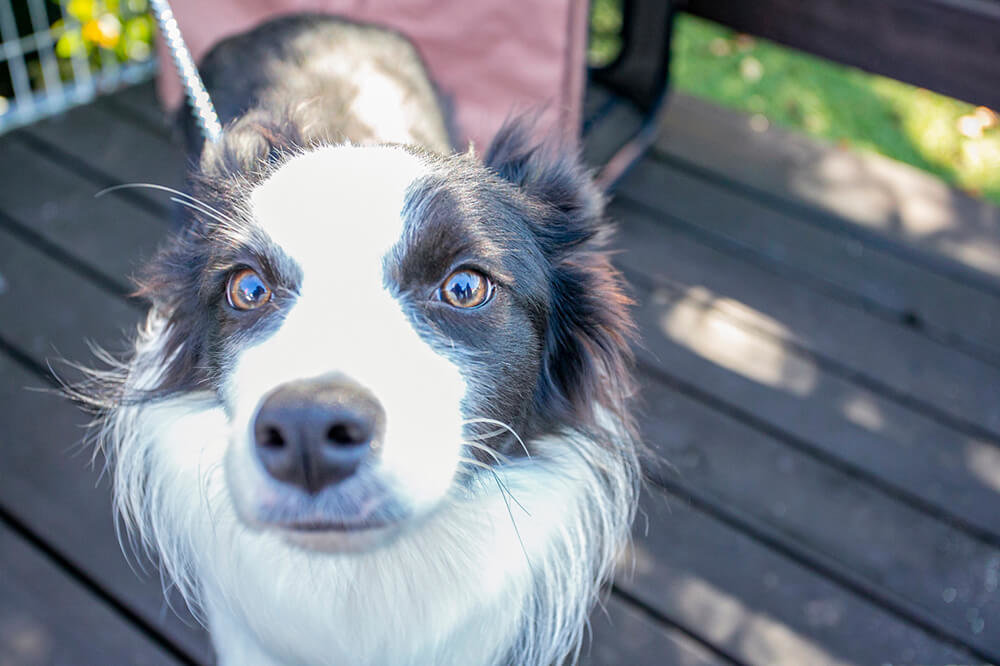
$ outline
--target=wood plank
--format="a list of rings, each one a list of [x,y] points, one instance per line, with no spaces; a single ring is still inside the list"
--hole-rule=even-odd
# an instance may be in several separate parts
[[[796,211],[801,219],[835,230],[865,242],[873,242],[929,269],[994,290],[1000,288],[1000,208],[956,190],[932,174],[874,153],[852,150],[773,125],[763,132],[750,126],[750,115],[674,92],[662,117],[656,150],[659,155],[686,162],[710,173],[714,178],[732,188]]]
[[[50,388],[44,382],[0,354],[0,403],[18,418],[10,419],[0,436],[0,506],[14,515],[63,557],[85,572],[87,576],[155,630],[167,637],[193,659],[208,663],[211,653],[206,637],[187,613],[180,617],[166,607],[158,577],[151,573],[141,578],[131,570],[122,553],[115,534],[109,490],[106,480],[100,481],[99,470],[87,463],[91,454],[78,447],[88,417],[52,393],[26,389]],[[183,604],[173,599],[175,608],[182,612]]]
[[[750,198],[742,196],[680,170],[648,158],[636,165],[620,185],[619,195],[671,218],[674,226],[685,225],[687,232],[701,241],[735,255],[751,258],[790,280],[800,282],[821,293],[895,321],[906,322],[930,336],[996,364],[1000,363],[1000,298],[926,270],[877,247],[868,246],[828,229],[802,223],[799,218]]]
[[[714,645],[744,663],[777,666],[906,663],[979,663],[976,659],[929,636],[836,585],[806,567],[675,496],[665,496],[648,493],[642,503],[645,514],[637,522],[632,556],[623,559],[623,569],[634,569],[632,580],[619,582],[636,597],[701,632]]]
[[[619,203],[611,210],[622,220],[617,245],[624,250],[617,258],[639,285],[656,290],[646,312],[645,345],[659,367],[848,464],[861,469],[993,535],[1000,534],[1000,518],[994,508],[1000,484],[1000,455],[995,442],[956,429],[934,415],[931,408],[961,415],[974,413],[960,408],[964,395],[986,407],[1000,385],[993,368],[975,363],[907,329],[894,326],[819,295],[753,264],[700,245],[676,230]],[[871,389],[871,382],[861,382],[838,366],[845,366],[926,404],[914,406]],[[665,329],[662,317],[672,316],[672,333]],[[695,321],[678,329],[680,317],[692,317]],[[820,357],[835,359],[838,365],[832,369]]]
[[[712,654],[707,648],[675,629],[661,626],[639,611],[616,596],[609,596],[604,607],[596,609],[591,618],[591,636],[585,641],[580,660],[581,666],[620,666],[624,664],[639,666],[660,666],[664,664],[675,666],[722,666],[729,663]]]
[[[144,83],[126,87],[109,96],[102,97],[97,101],[97,105],[110,109],[115,113],[124,115],[141,126],[170,140],[173,136],[173,131],[169,114],[161,107],[156,97],[154,81],[149,81]]]
[[[89,455],[70,455],[84,434],[82,427],[90,418],[51,393],[25,390],[25,387],[50,388],[42,378],[25,374],[24,370],[0,356],[0,401],[10,413],[17,415],[0,435],[0,503],[19,517],[55,549],[77,565],[147,621],[194,654],[207,658],[210,653],[204,637],[189,616],[181,619],[165,610],[159,581],[154,578],[139,579],[127,566],[116,541],[107,485],[98,483],[99,472],[87,465]],[[140,312],[0,229],[0,272],[4,277],[4,290],[0,297],[0,337],[31,355],[38,362],[61,355],[79,362],[91,358],[87,340],[105,344],[123,339],[122,331],[137,322]]]
[[[51,478],[51,465],[45,464],[39,465],[37,456],[33,453],[28,457],[30,458],[29,462],[36,469],[46,478]],[[802,644],[799,643],[799,639],[793,642],[795,646],[795,650],[789,654],[793,656],[796,654],[803,654],[797,651],[809,649],[818,649],[808,647],[813,645],[810,641],[806,641]],[[45,512],[50,515],[58,515],[59,511],[55,508],[47,507],[49,509]],[[904,632],[903,634],[903,638],[909,645],[910,636]],[[22,414],[25,413],[22,407],[16,406],[17,410],[16,413]],[[928,653],[921,652],[918,654],[936,654],[928,648]],[[782,643],[780,647],[784,650],[789,646],[785,643]],[[857,611],[860,615],[865,616],[865,614],[861,611]],[[881,649],[882,645],[880,644],[875,647]],[[63,290],[55,290],[59,293],[63,293]],[[49,408],[46,412],[53,412]],[[716,603],[713,601],[708,601],[707,603]],[[9,376],[8,373],[4,373],[4,376]],[[696,622],[693,626],[699,626]],[[16,438],[20,441],[22,437]],[[64,514],[68,512],[62,510]],[[813,654],[813,652],[808,652],[808,654]],[[8,400],[7,404],[11,404]],[[799,610],[795,610],[796,614]],[[6,487],[6,484],[2,484]]]
[[[793,0],[758,0],[752,3],[742,3],[725,0],[686,0],[683,10],[727,25],[739,31],[751,33],[854,66],[994,108],[1000,107],[1000,42],[995,38],[1000,29],[1000,5],[992,0],[815,0],[806,3]]]
[[[165,665],[182,663],[138,630],[112,608],[64,572],[43,553],[4,524],[0,523],[0,611],[0,664],[7,666],[23,666],[49,664],[122,664]]]
[[[92,104],[76,108],[72,112],[49,118],[14,133],[30,143],[33,147],[57,160],[61,160],[84,173],[102,187],[118,183],[149,182],[180,189],[183,185],[185,160],[181,148],[159,133],[151,131],[117,115],[110,109],[100,105]],[[163,202],[165,197],[142,193],[142,196],[158,202]]]
[[[114,284],[119,291],[130,292],[133,288],[130,278],[140,265],[142,259],[150,257],[167,230],[166,220],[144,209],[131,205],[114,193],[94,198],[100,188],[63,164],[44,158],[22,142],[8,138],[0,141],[0,149],[6,158],[0,164],[0,180],[3,184],[3,193],[0,224],[12,224],[28,232],[28,239],[40,238],[42,246],[49,244],[84,261]]]
[[[654,376],[644,372],[640,394],[649,407],[641,421],[645,441],[671,467],[650,465],[651,474],[717,506],[730,507],[752,525],[763,525],[786,549],[818,565],[887,606],[1000,659],[1000,636],[983,630],[1000,622],[1000,591],[996,588],[1000,569],[1000,546],[984,544],[955,528],[873,488],[841,470],[829,466],[686,395],[659,383]]]
[[[902,564],[908,573],[889,581],[893,584],[889,587],[882,584],[881,577],[885,569],[873,573],[871,566],[860,568],[868,574],[868,578],[852,578],[852,582],[862,588],[869,587],[875,590],[881,600],[889,602],[892,607],[915,612],[935,627],[953,635],[959,635],[964,639],[973,634],[972,628],[967,621],[968,605],[948,614],[950,623],[942,626],[937,620],[936,614],[938,607],[944,605],[942,594],[950,598],[950,587],[936,588],[935,583],[927,583],[928,570],[925,561],[928,553],[955,536],[961,541],[977,550],[979,558],[975,564],[956,558],[943,568],[947,570],[947,575],[941,575],[943,570],[934,571],[929,579],[940,582],[949,578],[964,580],[968,572],[975,570],[976,564],[992,566],[995,549],[984,547],[964,534],[935,519],[930,519],[903,503],[883,496],[878,492],[866,487],[863,483],[835,469],[831,469],[809,457],[797,452],[783,454],[782,461],[794,460],[792,464],[801,457],[815,474],[807,474],[803,485],[798,485],[783,500],[791,502],[798,501],[817,512],[804,512],[792,526],[772,517],[773,511],[782,509],[780,502],[767,503],[765,499],[753,495],[753,483],[747,482],[744,486],[748,492],[735,497],[733,493],[717,496],[714,500],[722,504],[742,507],[745,503],[778,525],[776,531],[784,536],[786,543],[799,543],[800,537],[799,532],[827,508],[817,504],[820,500],[812,498],[813,488],[827,488],[828,485],[809,483],[823,481],[840,489],[834,496],[841,501],[853,497],[853,493],[858,490],[859,503],[847,502],[845,506],[838,507],[839,519],[846,514],[855,517],[849,527],[833,534],[820,532],[822,546],[809,548],[807,556],[823,561],[842,571],[852,570],[859,561],[866,566],[884,556],[889,563]],[[646,268],[653,266],[664,269],[669,273],[675,261],[683,259],[684,249],[677,252],[664,252],[665,248],[672,248],[675,239],[669,235],[665,237],[647,234],[640,241],[626,242],[629,251],[620,257],[619,263],[629,267],[631,254],[635,246],[645,249]],[[890,522],[901,517],[896,512],[904,513],[903,521],[916,519],[915,535],[904,541],[909,547],[919,546],[914,552],[907,551],[898,544],[893,544],[896,548],[887,552],[880,552],[878,547],[871,547],[865,542],[866,530],[878,531],[881,527],[881,521],[887,518]],[[752,476],[752,481],[759,484],[780,483],[783,479],[774,477],[772,459],[783,451],[783,444],[769,440],[775,448],[766,452],[759,452],[751,466],[762,473]],[[739,476],[743,465],[748,464],[745,451],[742,456],[734,455],[729,458],[721,454],[704,463],[707,469],[706,475],[711,475],[712,466],[725,468],[725,473]],[[976,484],[981,491],[975,499],[988,501],[973,505],[980,516],[994,527],[998,526],[994,513],[989,508],[995,501],[995,490],[980,483]],[[788,655],[803,646],[793,647],[785,645],[775,650],[791,663],[823,663],[832,658],[828,655],[821,661],[817,661],[818,652],[804,652],[810,656],[801,660]],[[933,590],[923,596],[921,600],[928,603],[930,608],[924,608],[906,597],[895,594],[894,590],[901,590],[907,593],[909,584],[916,584],[920,595],[921,588]],[[729,454],[740,452],[739,444],[743,442],[743,432],[723,432],[722,440],[728,447],[721,447]],[[718,416],[701,406],[702,416],[700,436],[712,436],[713,418],[718,420]],[[661,385],[653,398],[648,397],[651,391],[645,391],[652,412],[661,409],[664,403],[664,389]],[[829,558],[822,549],[826,544],[823,540],[835,542],[839,538],[844,538],[848,541],[835,550],[837,558]],[[685,441],[684,453],[690,458],[704,462],[705,456],[700,456],[696,453],[699,442]],[[976,587],[965,587],[966,603],[975,605]],[[921,650],[908,647],[904,658],[926,658]],[[664,429],[660,419],[643,423],[647,428],[654,431]],[[759,663],[774,663],[775,652],[765,657],[757,655]],[[691,412],[687,416],[686,421],[671,412],[671,417],[693,427]],[[997,452],[994,448],[984,443],[977,443],[981,450],[988,454]],[[787,632],[787,619],[783,614],[775,625]],[[719,272],[718,265],[707,264],[701,272]],[[810,296],[812,301],[819,301],[821,306],[827,303],[827,299],[817,299],[816,294],[803,290]],[[645,319],[643,330],[652,327],[655,332],[657,322]],[[830,327],[827,318],[824,322],[830,335],[835,335],[840,327]],[[866,523],[858,520],[858,516],[871,516],[871,512],[879,515]],[[935,348],[940,347],[909,331],[910,335]],[[855,310],[840,306],[858,317],[873,318]],[[659,356],[658,349],[653,348],[647,358],[647,362],[656,362],[650,357]],[[874,497],[876,508],[875,512],[863,502]],[[689,263],[696,265],[702,264],[697,253]],[[966,472],[960,479],[961,484],[968,483],[970,475]],[[980,366],[974,362],[967,362],[964,367],[975,369]],[[898,327],[879,322],[886,329],[895,331]],[[736,275],[735,280],[746,279],[745,271]],[[953,351],[943,348],[953,357],[964,358]],[[899,529],[889,529],[894,538],[899,536]],[[944,430],[954,440],[955,434],[939,426],[938,431]],[[853,637],[863,643],[867,642],[868,638]],[[695,486],[703,478],[699,476],[693,480]],[[671,615],[687,620],[674,611]],[[803,553],[800,543],[795,552]],[[738,658],[748,658],[747,654],[738,654]],[[759,438],[768,438],[748,430]],[[707,559],[713,556],[709,553],[702,553]],[[886,545],[880,538],[877,546]],[[815,530],[810,536],[816,542]],[[694,403],[688,399],[689,410]],[[628,222],[623,233],[628,234]],[[711,600],[708,605],[715,604],[718,600]],[[883,565],[891,570],[893,564]],[[752,285],[760,287],[759,280]],[[785,296],[779,292],[775,298]],[[894,560],[901,555],[902,561]],[[679,545],[673,541],[674,549]],[[724,481],[719,484],[725,489]],[[667,455],[668,461],[674,456]],[[685,476],[683,468],[680,476]],[[671,367],[668,361],[664,366]],[[677,453],[670,449],[669,454]],[[654,562],[658,555],[653,555]],[[791,614],[802,611],[798,609]],[[703,627],[703,623],[696,626]]]
[[[0,296],[0,336],[40,360],[57,359],[61,356],[77,361],[92,358],[87,339],[105,342],[123,340],[127,329],[138,323],[141,311],[139,307],[111,297],[102,289],[0,228],[0,272],[4,277],[4,288]]]
[[[612,211],[628,221],[621,228],[621,242],[630,250],[625,263],[645,274],[687,288],[702,285],[717,296],[716,306],[747,326],[778,339],[861,383],[893,396],[897,401],[931,413],[952,427],[989,437],[1000,433],[1000,404],[990,395],[1000,388],[1000,368],[984,363],[908,328],[899,326],[824,296],[742,258],[733,256],[697,242],[666,218],[656,216],[622,202]]]

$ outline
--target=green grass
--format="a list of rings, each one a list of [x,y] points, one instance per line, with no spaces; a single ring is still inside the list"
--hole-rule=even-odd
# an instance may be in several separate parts
[[[980,136],[968,137],[959,132],[960,119],[974,114],[975,106],[890,79],[840,65],[762,40],[740,35],[714,23],[682,14],[676,22],[671,71],[674,89],[729,107],[766,117],[769,122],[854,148],[872,151],[925,170],[970,193],[1000,204],[1000,127],[985,128]],[[620,22],[616,0],[598,0],[593,6],[591,62],[608,62],[620,48],[615,40]]]

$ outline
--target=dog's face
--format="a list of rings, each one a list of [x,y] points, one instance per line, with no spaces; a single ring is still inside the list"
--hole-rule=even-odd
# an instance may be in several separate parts
[[[251,192],[244,240],[225,246],[207,279],[226,289],[216,292],[222,396],[232,416],[233,432],[227,456],[227,481],[240,514],[252,524],[278,527],[297,540],[352,542],[410,520],[435,506],[451,487],[462,458],[475,463],[463,447],[465,421],[519,422],[535,388],[541,346],[538,314],[545,309],[544,262],[526,229],[502,225],[501,220],[518,220],[510,202],[482,200],[426,160],[399,148],[328,147],[293,157]]]
[[[478,478],[483,468],[531,454],[531,440],[544,434],[593,424],[595,405],[617,409],[625,363],[628,320],[619,280],[601,251],[601,200],[576,160],[554,159],[532,148],[525,132],[514,127],[503,133],[482,163],[472,156],[437,157],[394,146],[331,146],[287,152],[275,132],[251,126],[242,136],[238,127],[213,154],[208,154],[194,183],[200,207],[189,231],[162,254],[148,274],[146,292],[169,321],[157,362],[163,367],[154,394],[211,390],[231,424],[224,465],[227,488],[239,516],[251,527],[274,531],[297,545],[325,550],[354,550],[375,546],[409,527]]]

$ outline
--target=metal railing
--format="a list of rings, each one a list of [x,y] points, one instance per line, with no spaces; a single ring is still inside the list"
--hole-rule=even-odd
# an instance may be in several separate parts
[[[147,13],[147,0],[0,0],[0,133],[92,100],[98,95],[151,77],[156,66],[151,44],[153,25]]]

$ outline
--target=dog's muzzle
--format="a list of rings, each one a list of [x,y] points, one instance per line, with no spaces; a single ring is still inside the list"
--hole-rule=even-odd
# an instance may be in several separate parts
[[[299,488],[312,495],[348,479],[377,456],[385,433],[385,413],[379,401],[365,389],[347,380],[326,378],[294,381],[278,387],[265,398],[258,411],[253,428],[256,454],[267,474],[276,480]]]

